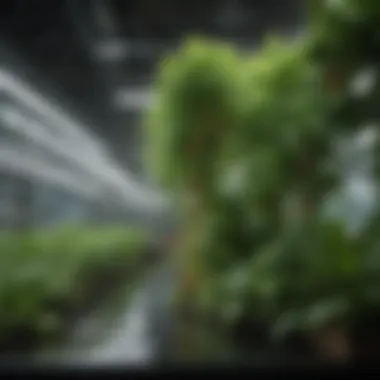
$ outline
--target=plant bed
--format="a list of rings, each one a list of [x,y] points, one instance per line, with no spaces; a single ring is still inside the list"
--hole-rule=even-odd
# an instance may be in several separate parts
[[[76,228],[72,230],[51,231],[43,234],[35,232],[26,236],[10,235],[1,241],[2,249],[3,270],[8,270],[8,275],[3,277],[0,301],[1,312],[0,325],[0,353],[25,353],[49,342],[61,340],[75,320],[97,304],[109,294],[127,281],[135,281],[143,268],[144,260],[144,252],[148,246],[147,238],[138,231],[108,230],[104,229],[95,231]],[[38,269],[35,273],[29,271],[30,267]]]

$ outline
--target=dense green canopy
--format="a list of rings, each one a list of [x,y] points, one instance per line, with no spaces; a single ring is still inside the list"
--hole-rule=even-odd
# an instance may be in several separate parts
[[[266,41],[255,54],[246,54],[229,45],[210,40],[192,39],[160,66],[156,88],[160,98],[147,123],[148,156],[153,173],[184,202],[189,190],[200,202],[202,212],[196,221],[197,257],[206,273],[199,286],[199,307],[205,312],[223,316],[232,323],[242,316],[251,313],[271,324],[273,332],[283,334],[295,329],[314,328],[336,320],[342,323],[353,323],[358,317],[380,306],[380,261],[377,257],[376,219],[357,234],[351,234],[344,222],[326,213],[326,201],[329,195],[341,188],[343,180],[334,143],[368,121],[376,122],[380,116],[378,85],[374,77],[369,78],[375,90],[364,95],[351,94],[352,80],[365,69],[377,71],[380,59],[376,54],[380,47],[380,3],[368,0],[341,0],[335,5],[319,0],[311,2],[310,26],[302,40],[294,42],[273,39]],[[186,219],[192,217],[187,207],[182,210]]]

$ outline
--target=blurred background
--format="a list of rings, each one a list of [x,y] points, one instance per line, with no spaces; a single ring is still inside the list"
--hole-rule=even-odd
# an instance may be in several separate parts
[[[168,304],[169,295],[176,271],[161,264],[169,239],[176,231],[176,219],[163,195],[149,179],[142,168],[141,116],[152,100],[150,89],[151,77],[160,58],[180,43],[182,38],[190,34],[205,34],[233,41],[247,50],[254,50],[266,34],[274,31],[291,37],[303,33],[302,0],[182,0],[65,0],[10,0],[2,2],[0,16],[0,246],[0,357],[5,358],[22,356],[27,360],[72,363],[152,363],[165,357],[164,347],[169,347],[173,323]]]
[[[7,109],[5,118],[31,118],[38,123],[45,119],[45,128],[57,130],[64,135],[69,133],[55,116],[47,115],[43,110],[54,106],[65,120],[82,126],[98,139],[120,166],[121,170],[126,169],[138,178],[139,184],[148,182],[141,168],[141,138],[139,126],[141,112],[149,102],[149,90],[150,78],[156,63],[163,54],[176,46],[183,36],[195,33],[221,36],[235,41],[250,49],[257,45],[264,34],[269,31],[280,31],[291,34],[299,32],[302,25],[301,10],[297,1],[217,1],[190,2],[163,1],[159,3],[151,1],[58,1],[54,4],[36,0],[32,2],[7,1],[2,4],[1,20],[2,70],[42,99],[37,108],[20,100],[19,93],[5,87],[2,92],[2,109]],[[52,223],[76,220],[96,221],[125,219],[126,215],[117,208],[111,212],[87,203],[63,189],[51,189],[33,180],[28,184],[30,195],[29,201],[35,223]],[[7,135],[9,130],[3,127],[1,133],[12,139],[17,137]],[[4,179],[4,192],[9,192],[10,184]],[[134,217],[131,209],[128,221]],[[5,214],[1,221],[10,220]],[[81,148],[81,141],[77,141],[76,145]],[[2,214],[8,212],[4,207]]]

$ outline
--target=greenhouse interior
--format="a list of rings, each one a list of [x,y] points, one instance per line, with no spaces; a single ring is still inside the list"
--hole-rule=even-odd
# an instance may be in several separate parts
[[[251,364],[259,366],[318,364],[346,365],[380,359],[380,329],[376,321],[380,314],[380,218],[380,200],[377,196],[380,174],[380,76],[380,1],[370,0],[211,0],[207,1],[139,0],[4,1],[0,15],[0,357],[0,368],[11,363],[69,366],[140,366],[186,364]]]

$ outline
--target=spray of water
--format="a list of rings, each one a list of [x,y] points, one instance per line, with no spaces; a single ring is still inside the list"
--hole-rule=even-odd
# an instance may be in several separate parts
[[[120,206],[124,205],[128,207],[134,206],[143,211],[153,211],[161,210],[167,206],[167,201],[153,190],[145,187],[140,184],[111,158],[102,142],[82,126],[75,123],[62,114],[39,95],[4,70],[0,70],[0,90],[28,109],[41,117],[45,122],[34,120],[13,107],[4,107],[0,112],[1,126],[25,141],[23,144],[11,146],[4,141],[1,146],[0,159],[0,165],[3,170],[17,171],[19,174],[37,177],[41,180],[58,183],[72,191],[93,196],[100,193],[115,197],[120,201]],[[66,163],[66,170],[51,167],[46,157],[47,152],[52,156]],[[34,153],[27,156],[25,152],[25,146],[35,146]],[[36,157],[38,151],[46,153]],[[75,170],[80,175],[75,176]]]
[[[50,127],[53,133],[55,131],[59,136],[63,137],[67,136],[67,139],[72,143],[76,144],[81,147],[86,147],[96,153],[100,151],[104,152],[105,148],[101,141],[84,126],[71,119],[67,114],[59,110],[58,106],[45,98],[40,94],[32,89],[29,85],[19,79],[8,70],[0,67],[0,90],[4,92],[18,103],[23,105],[25,108],[30,110],[43,120],[47,119],[51,121]]]
[[[72,171],[81,171],[81,175],[87,176],[90,175],[95,181],[95,185],[98,181],[98,188],[102,183],[104,187],[108,187],[115,192],[115,190],[123,196],[123,201],[136,203],[139,207],[153,207],[160,202],[157,196],[153,191],[142,189],[140,185],[131,180],[123,170],[117,167],[116,163],[101,151],[96,152],[87,150],[85,145],[80,151],[75,145],[49,133],[49,128],[37,121],[29,119],[17,110],[6,108],[0,113],[0,117],[3,122],[2,126],[17,135],[26,140],[23,149],[21,146],[18,150],[23,150],[28,147],[35,146],[35,150],[34,154],[41,153],[47,153],[59,159],[70,166]],[[46,155],[42,159],[41,157],[40,161],[46,160]]]
[[[32,154],[21,147],[16,146],[6,141],[0,141],[0,170],[3,172],[19,175],[27,178],[36,179],[50,184],[59,186],[69,191],[72,191],[88,198],[96,199],[99,195],[99,190],[95,183],[80,177],[74,174],[69,170],[55,167],[49,165],[49,161],[41,159]]]

